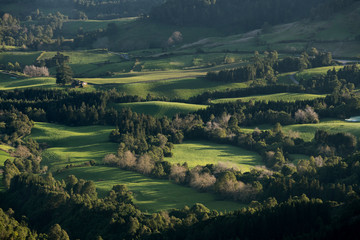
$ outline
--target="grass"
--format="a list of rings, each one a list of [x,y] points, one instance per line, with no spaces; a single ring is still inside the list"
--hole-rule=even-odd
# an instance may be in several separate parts
[[[148,94],[152,94],[154,96],[160,97],[164,96],[170,98],[176,98],[187,99],[207,91],[214,90],[225,90],[228,88],[243,88],[247,87],[250,83],[227,83],[225,84],[217,82],[210,82],[203,78],[187,78],[183,79],[172,80],[162,81],[155,81],[141,82],[129,84],[120,84],[98,85],[94,87],[101,89],[108,89],[115,88],[120,91],[125,92],[130,95],[137,95],[145,98]]]
[[[72,37],[77,35],[79,29],[82,28],[84,32],[89,32],[94,31],[100,29],[106,29],[107,25],[111,23],[114,23],[118,25],[126,24],[130,22],[134,21],[138,18],[134,17],[131,18],[124,18],[108,20],[70,20],[63,23],[62,33],[66,36]]]
[[[201,105],[181,103],[174,102],[152,101],[147,102],[124,103],[114,104],[111,106],[118,110],[122,108],[129,108],[133,111],[138,113],[142,113],[154,116],[159,118],[165,116],[171,118],[177,114],[181,113],[185,114],[190,112],[194,112],[200,109],[203,109],[207,107],[206,105]]]
[[[314,137],[315,132],[320,129],[321,130],[325,130],[331,133],[345,132],[350,133],[354,135],[360,139],[360,122],[347,122],[343,120],[335,119],[321,119],[319,124],[298,124],[283,126],[282,128],[285,133],[290,131],[294,131],[299,133],[301,138],[302,138],[306,141],[311,141]],[[241,130],[248,133],[253,131],[255,127],[257,127],[262,130],[268,130],[274,127],[268,124],[261,125],[252,127],[241,127]]]
[[[293,164],[297,165],[297,163],[301,160],[309,160],[310,157],[306,155],[300,154],[289,154],[289,159]]]
[[[217,199],[215,195],[208,193],[201,193],[191,188],[175,184],[167,180],[153,179],[134,172],[108,167],[97,166],[91,167],[74,168],[63,172],[54,176],[58,179],[62,179],[72,174],[80,178],[94,181],[96,185],[99,196],[105,197],[113,185],[124,184],[128,186],[129,190],[134,193],[134,203],[142,210],[151,213],[174,208],[182,208],[186,205],[191,206],[196,203],[202,203],[211,209],[215,209],[219,211],[227,211],[241,208],[245,205],[230,201],[222,201]]]
[[[117,151],[118,144],[109,142],[108,137],[113,127],[105,126],[94,126],[72,127],[56,124],[37,122],[32,130],[31,137],[40,143],[45,143],[50,147],[44,151],[42,155],[43,159],[42,164],[50,167],[48,168],[52,171],[62,168],[69,164],[79,164],[93,160],[99,163],[106,154],[113,153]]]
[[[325,75],[329,69],[330,70],[334,69],[338,70],[344,67],[345,66],[329,66],[327,67],[323,67],[307,69],[301,72],[299,72],[295,74],[295,78],[299,80],[300,79],[302,78],[307,79],[321,75]]]
[[[287,132],[290,130],[294,131],[299,132],[301,137],[305,140],[308,141],[312,140],[316,131],[320,129],[321,130],[325,130],[331,133],[343,132],[347,132],[352,134],[359,138],[360,136],[360,123],[358,122],[347,122],[342,120],[328,119],[324,119],[318,124],[300,124],[285,126],[283,128],[284,131]]]
[[[9,150],[13,150],[14,148],[10,146],[6,145],[0,144],[0,167],[4,166],[4,162],[8,159],[11,159],[12,158],[8,152]]]
[[[33,65],[36,59],[40,56],[41,52],[37,51],[33,52],[0,52],[0,64],[5,64],[5,65],[9,62],[13,63],[14,64],[16,62],[20,63],[22,66],[27,65]]]
[[[8,90],[21,88],[42,87],[56,87],[56,82],[55,78],[49,77],[40,77],[30,78],[21,76],[9,75],[0,71],[0,90]]]
[[[254,152],[243,149],[243,148],[227,145],[218,144],[205,141],[188,141],[181,144],[175,145],[175,147],[172,151],[174,156],[170,158],[166,158],[166,160],[172,163],[182,163],[187,162],[189,167],[191,168],[199,165],[203,166],[207,164],[216,164],[220,162],[227,164],[229,167],[233,166],[238,168],[242,170],[243,172],[248,171],[252,168],[259,165],[263,165],[262,161],[261,156]]]
[[[312,100],[318,98],[324,98],[327,96],[325,95],[308,94],[300,93],[277,93],[279,94],[259,95],[246,97],[236,98],[224,98],[220,99],[212,100],[212,103],[223,103],[241,100],[246,102],[251,100],[252,101],[267,101],[265,102],[272,101],[279,101],[294,102],[300,100]]]

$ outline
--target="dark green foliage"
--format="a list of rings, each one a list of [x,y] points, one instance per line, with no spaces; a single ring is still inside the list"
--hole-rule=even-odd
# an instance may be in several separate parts
[[[69,84],[73,81],[72,74],[73,74],[71,69],[69,65],[64,62],[57,65],[56,72],[56,83],[61,85],[65,85]]]
[[[218,0],[214,1],[210,0],[171,0],[154,9],[150,15],[152,19],[177,25],[192,25],[196,24],[206,26],[220,26],[226,29],[226,25],[234,25],[243,30],[261,28],[265,22],[272,25],[294,21],[309,16],[311,8],[318,6],[318,4],[326,1],[302,1],[270,0],[258,0],[254,1],[236,0]]]

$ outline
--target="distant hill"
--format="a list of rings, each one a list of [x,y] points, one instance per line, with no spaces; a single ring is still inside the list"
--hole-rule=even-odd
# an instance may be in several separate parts
[[[164,2],[164,0],[2,0],[0,3],[0,16],[7,12],[20,18],[24,18],[38,9],[45,13],[54,13],[58,11],[72,18],[78,19],[79,18],[102,19],[111,19],[123,17],[129,17],[138,16],[150,12],[151,8]]]
[[[311,0],[251,0],[253,1],[245,0],[168,0],[167,2],[158,7],[154,8],[151,14],[151,18],[163,22],[169,22],[176,25],[190,25],[217,26],[223,28],[227,28],[245,30],[259,28],[267,24],[273,25],[296,21],[305,18],[317,16],[328,17],[333,13],[346,7],[352,4],[356,0],[319,0],[315,1]]]

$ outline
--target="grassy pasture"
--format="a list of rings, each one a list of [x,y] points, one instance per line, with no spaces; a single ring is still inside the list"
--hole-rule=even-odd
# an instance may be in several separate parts
[[[106,29],[107,25],[111,23],[114,23],[118,25],[126,24],[130,22],[134,21],[138,18],[134,17],[130,17],[132,18],[124,18],[108,20],[70,20],[63,23],[62,33],[66,36],[75,36],[78,32],[79,29],[82,28],[84,32],[88,32],[93,31],[100,29]]]
[[[43,159],[42,164],[48,166],[53,171],[64,167],[69,164],[80,164],[94,159],[97,163],[100,163],[102,158],[109,153],[113,153],[117,151],[118,144],[109,142],[108,137],[113,127],[105,126],[70,127],[62,125],[47,123],[37,122],[32,130],[31,137],[40,143],[46,143],[49,147],[42,154]]]
[[[84,167],[67,170],[55,176],[58,179],[62,179],[72,174],[80,178],[94,181],[100,197],[106,196],[113,185],[120,184],[124,184],[128,186],[129,190],[134,193],[134,202],[142,210],[151,213],[174,208],[182,208],[186,205],[191,206],[196,203],[202,203],[211,209],[215,209],[219,211],[227,211],[242,208],[244,205],[230,201],[222,201],[217,199],[215,195],[208,193],[201,193],[191,188],[175,184],[167,180],[153,179],[131,171],[127,171],[116,168],[99,166],[93,167]]]
[[[360,136],[360,123],[358,122],[347,122],[342,120],[328,119],[324,119],[318,124],[300,124],[285,126],[283,128],[284,131],[287,132],[290,130],[294,131],[299,132],[301,137],[305,140],[309,141],[313,139],[315,132],[320,129],[321,130],[325,130],[331,133],[343,132],[347,132],[352,134],[359,138]]]
[[[289,159],[291,162],[292,163],[296,165],[297,165],[297,163],[301,160],[309,160],[310,156],[305,155],[301,154],[289,154]]]
[[[323,67],[307,69],[301,72],[299,72],[295,74],[295,78],[299,80],[300,79],[302,78],[307,79],[321,75],[326,75],[327,71],[330,70],[334,69],[338,70],[344,67],[345,66],[330,66],[328,67]]]
[[[37,51],[33,52],[0,52],[0,64],[6,64],[9,62],[13,63],[17,62],[21,64],[20,65],[24,66],[25,65],[30,65],[34,64],[35,60],[40,56],[41,52]]]
[[[21,76],[14,76],[3,73],[0,70],[0,90],[8,90],[21,88],[40,87],[56,87],[56,83],[55,78],[47,77],[43,77],[29,78]]]
[[[220,162],[227,164],[230,167],[234,166],[242,170],[243,172],[248,171],[256,166],[263,165],[262,161],[261,156],[254,152],[243,149],[243,148],[227,145],[218,144],[205,141],[187,141],[182,144],[177,144],[172,151],[174,156],[170,158],[166,158],[166,160],[172,163],[182,163],[187,162],[189,167],[191,168],[199,165],[203,166],[207,164],[216,164]]]
[[[279,94],[259,95],[246,97],[236,98],[224,98],[220,99],[212,100],[212,103],[223,103],[235,101],[239,100],[246,101],[267,101],[265,102],[272,101],[279,101],[294,102],[300,100],[312,100],[318,98],[323,98],[327,96],[325,95],[310,94],[300,93],[277,93]]]
[[[6,145],[0,144],[0,167],[4,166],[4,162],[8,159],[11,159],[12,158],[8,152],[8,151],[13,149],[13,147]]]
[[[155,96],[163,96],[171,98],[178,98],[187,99],[194,96],[210,90],[225,90],[228,88],[243,88],[247,87],[250,83],[228,83],[210,82],[203,78],[185,78],[183,79],[179,79],[169,80],[140,82],[128,84],[115,84],[102,85],[97,81],[100,85],[95,85],[96,88],[103,89],[107,89],[116,88],[117,90],[125,92],[130,95],[137,95],[145,98],[149,93]]]
[[[331,133],[346,132],[350,133],[354,135],[359,138],[360,136],[360,122],[347,122],[343,120],[333,119],[321,119],[319,124],[298,124],[283,126],[282,128],[285,133],[292,131],[299,132],[301,138],[302,138],[306,141],[311,141],[314,137],[315,132],[320,129],[321,130],[325,130]],[[241,127],[241,130],[245,132],[251,132],[257,127],[262,130],[268,130],[273,128],[273,126],[266,124],[257,126],[250,127]]]
[[[124,103],[114,104],[110,107],[114,107],[116,109],[126,108],[130,108],[134,112],[147,114],[151,115],[155,117],[161,117],[166,116],[172,118],[175,114],[180,113],[184,113],[184,114],[206,108],[208,106],[204,105],[190,104],[173,102],[153,101],[147,102]]]

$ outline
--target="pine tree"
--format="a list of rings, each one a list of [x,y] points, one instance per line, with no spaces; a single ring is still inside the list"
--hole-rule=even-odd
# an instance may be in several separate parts
[[[57,65],[56,74],[56,83],[62,85],[70,84],[71,83],[73,79],[72,78],[72,74],[73,74],[71,69],[69,65],[64,62],[61,64]]]

